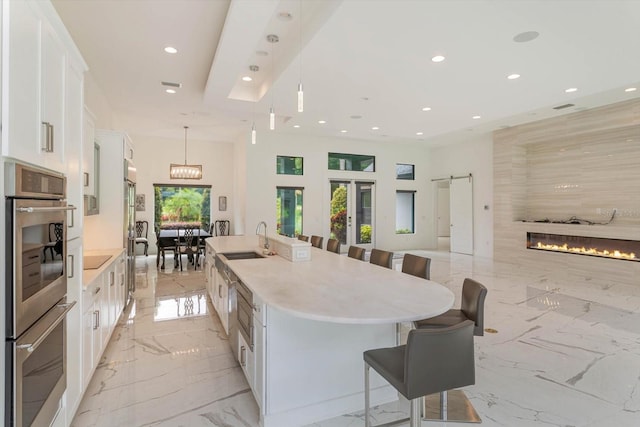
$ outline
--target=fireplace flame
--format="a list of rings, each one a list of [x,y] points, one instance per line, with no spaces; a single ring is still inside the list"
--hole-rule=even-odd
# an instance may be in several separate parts
[[[630,253],[622,252],[618,250],[599,250],[596,248],[574,247],[570,247],[565,243],[561,245],[551,244],[545,244],[541,242],[537,242],[536,247],[538,249],[562,252],[568,252],[589,255],[623,259],[628,260],[636,260],[636,254],[632,252]]]

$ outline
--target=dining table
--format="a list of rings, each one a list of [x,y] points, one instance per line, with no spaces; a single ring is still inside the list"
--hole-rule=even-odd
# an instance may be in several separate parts
[[[156,265],[160,265],[160,258],[162,255],[162,263],[160,268],[164,271],[165,265],[165,260],[164,251],[168,248],[175,249],[177,245],[177,239],[183,239],[185,228],[179,229],[162,229],[159,231],[157,245],[158,247]],[[204,239],[212,236],[209,232],[203,229],[199,229],[199,240],[203,241],[199,245],[204,247]],[[177,267],[178,260],[174,249],[174,267]]]

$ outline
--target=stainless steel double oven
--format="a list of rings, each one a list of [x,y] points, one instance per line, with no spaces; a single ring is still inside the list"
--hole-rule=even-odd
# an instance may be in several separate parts
[[[5,426],[49,425],[56,415],[66,386],[66,315],[73,305],[66,302],[67,284],[67,265],[66,240],[68,217],[73,222],[73,207],[66,204],[66,182],[65,175],[17,163],[5,163],[6,258],[5,297],[6,327],[5,358]]]

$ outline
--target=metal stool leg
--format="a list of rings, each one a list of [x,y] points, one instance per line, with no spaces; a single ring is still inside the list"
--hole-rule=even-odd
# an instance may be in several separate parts
[[[365,427],[371,427],[370,412],[370,405],[369,372],[370,368],[369,364],[365,362],[364,365],[365,389]]]

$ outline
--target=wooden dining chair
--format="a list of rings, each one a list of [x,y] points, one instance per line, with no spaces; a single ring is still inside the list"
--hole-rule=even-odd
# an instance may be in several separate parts
[[[364,261],[365,257],[365,249],[363,248],[351,245],[348,250],[348,257],[360,260],[360,261]]]
[[[199,244],[200,236],[200,227],[194,228],[184,228],[178,229],[178,237],[176,240],[176,246],[175,250],[178,258],[179,259],[180,271],[183,271],[182,255],[186,255],[192,259],[194,267],[196,271],[199,264],[199,257],[201,253],[201,248]]]
[[[297,236],[298,240],[300,240],[306,242],[310,241],[309,240],[309,237],[305,235],[300,234]]]
[[[391,269],[392,267],[393,252],[376,249],[374,248],[371,252],[370,259],[370,263],[381,266]]]
[[[149,244],[148,239],[148,221],[144,220],[140,220],[135,222],[135,230],[136,234],[135,243],[136,245],[141,244],[145,247],[143,252],[145,256],[148,256],[148,248]]]

